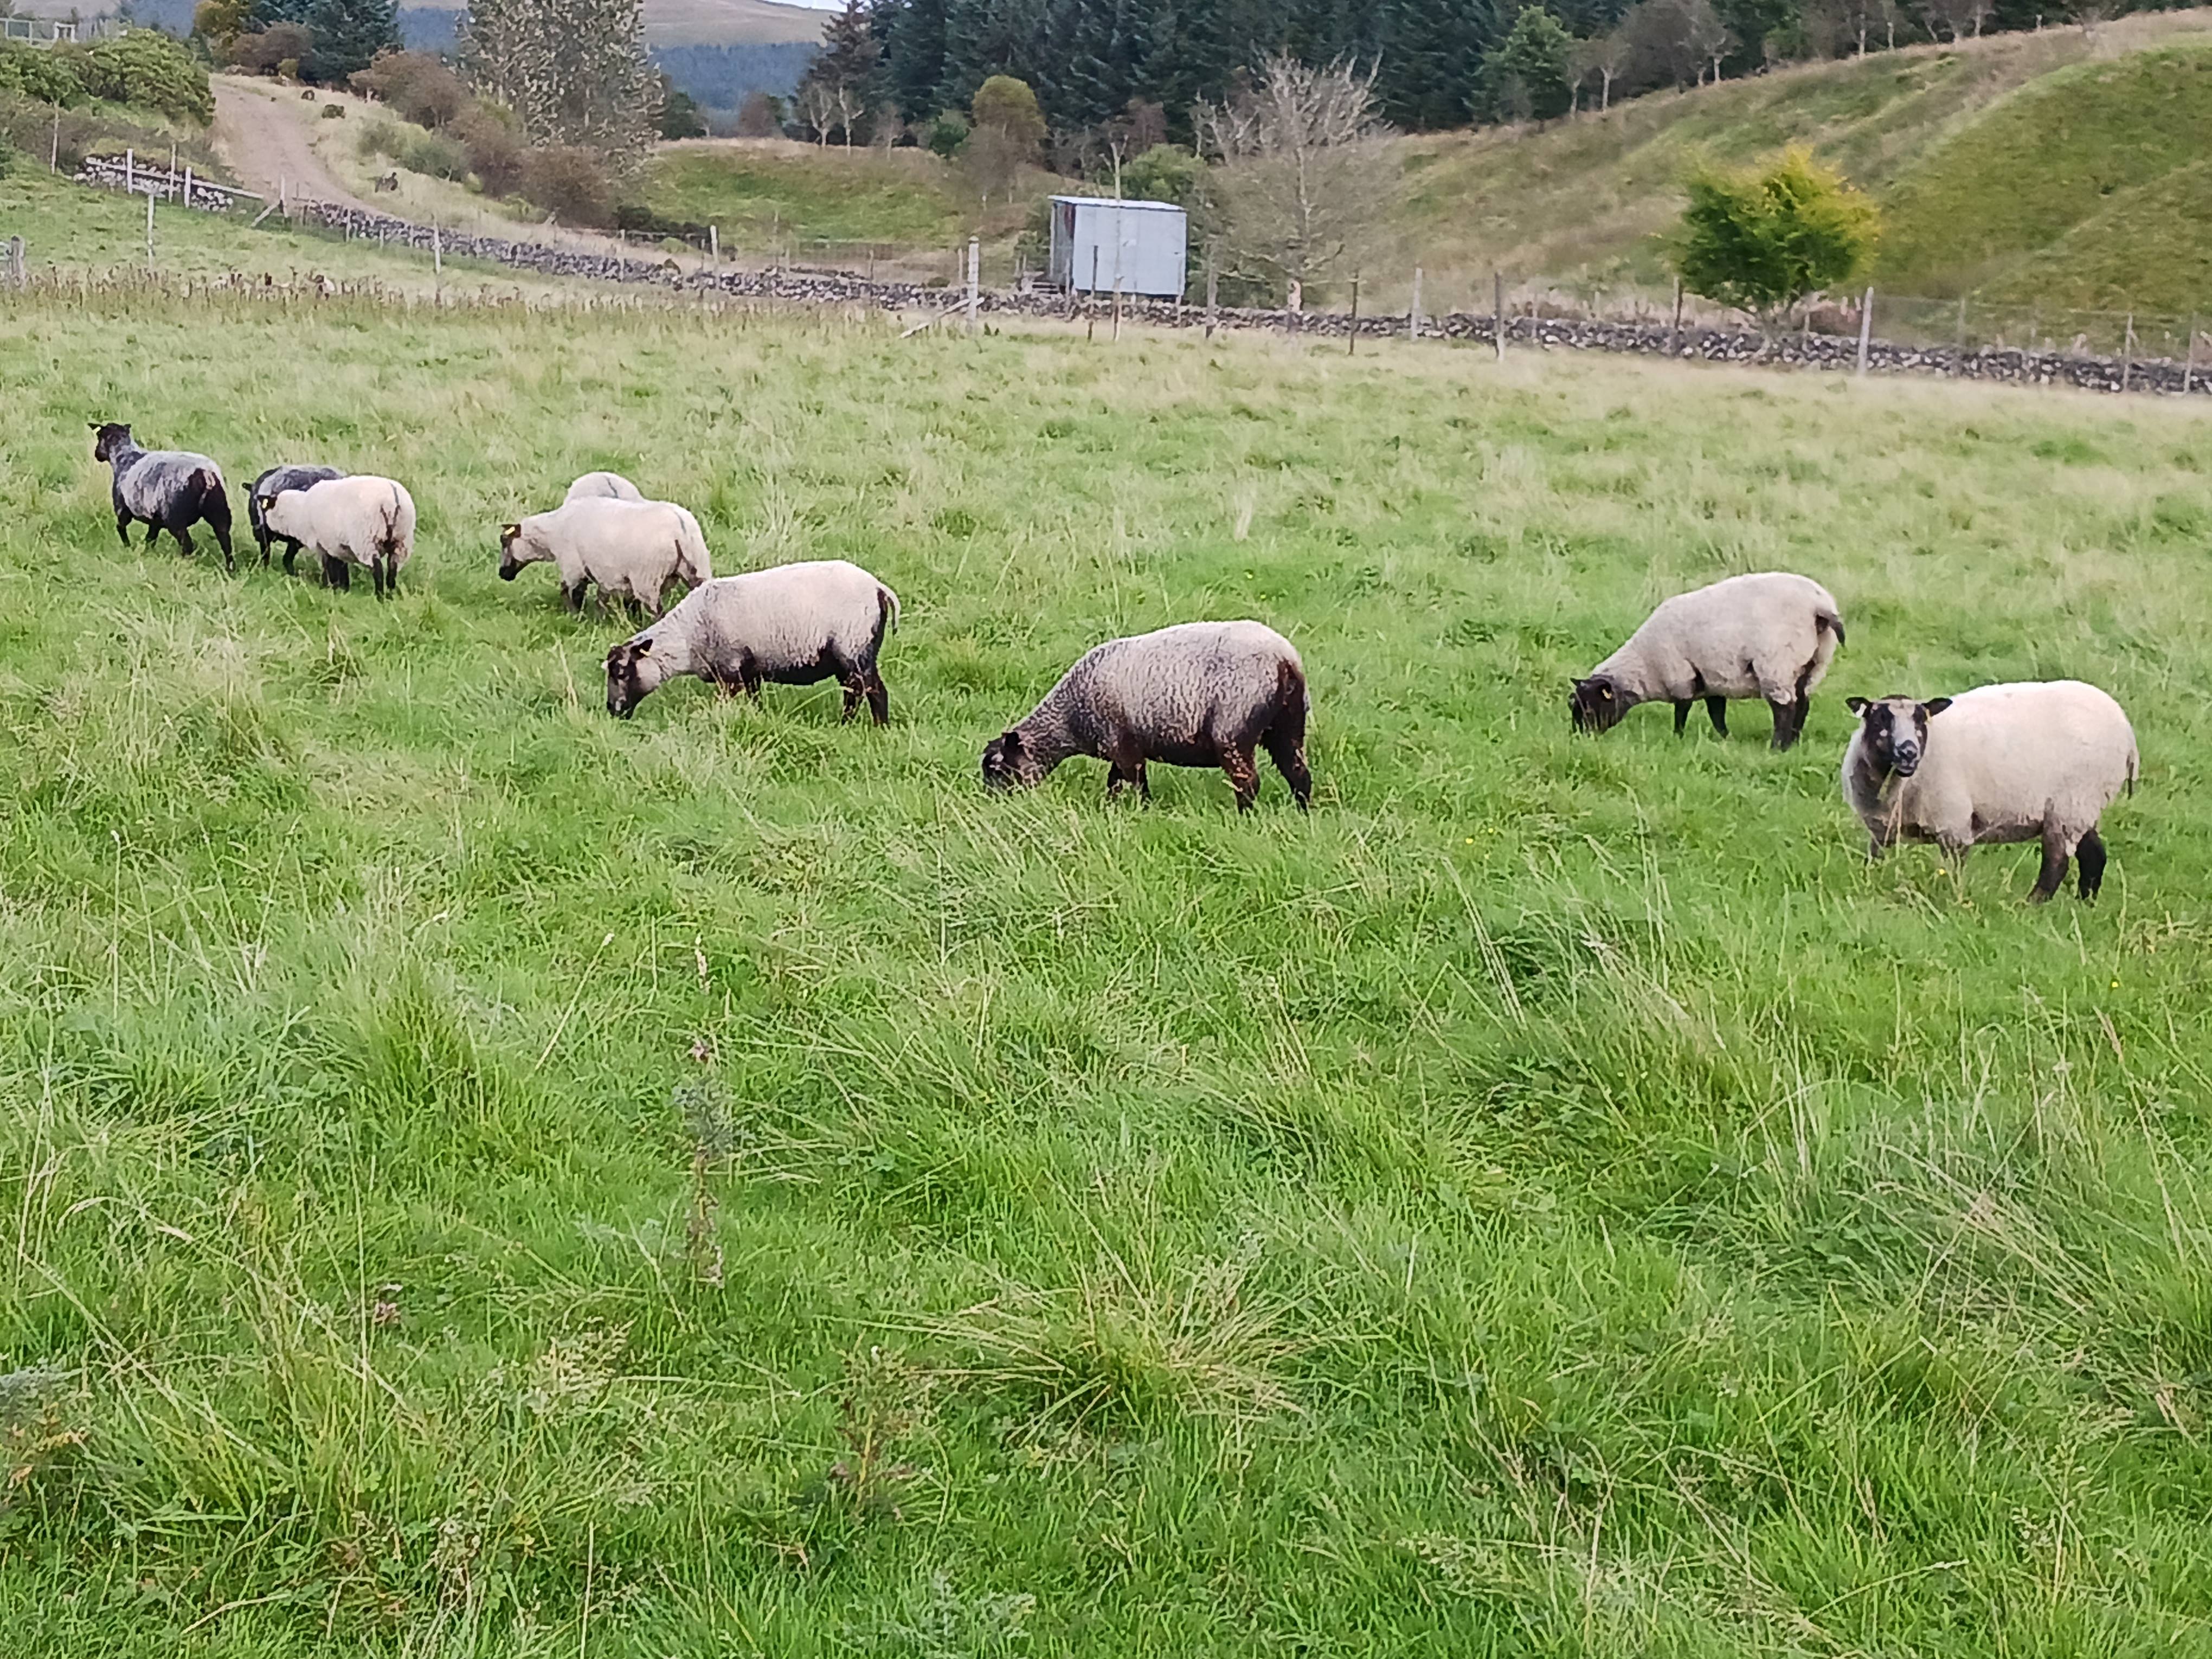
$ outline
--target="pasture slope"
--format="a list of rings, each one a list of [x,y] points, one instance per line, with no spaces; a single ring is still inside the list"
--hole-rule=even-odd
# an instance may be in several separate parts
[[[1066,1654],[2102,1655],[2204,1651],[2212,1607],[2208,1091],[2212,426],[2173,405],[1396,348],[1355,359],[1263,341],[895,334],[874,319],[393,308],[31,295],[0,306],[0,939],[13,969],[0,988],[0,1621],[14,1655]],[[697,509],[722,568],[849,556],[901,592],[888,731],[839,727],[830,689],[722,702],[687,682],[610,720],[598,668],[622,623],[562,615],[546,582],[496,580],[495,527],[603,465]],[[2023,908],[2032,851],[1984,853],[1956,882],[1922,850],[1870,870],[1836,786],[1844,695],[2069,673],[2107,684],[2137,720],[2145,787],[2112,811],[2105,902]],[[1241,821],[1216,777],[1157,769],[1150,808],[1105,810],[1095,764],[1016,799],[983,795],[978,750],[1093,641],[1179,618],[1249,613],[1285,628],[1310,668],[1318,800],[1299,817],[1274,778]],[[84,422],[104,416],[252,471],[307,456],[402,477],[422,509],[418,556],[396,604],[117,547]],[[1770,754],[1757,710],[1724,743],[1647,709],[1601,741],[1569,736],[1565,689],[1668,591],[1777,565],[1818,574],[1846,605],[1850,641],[1796,752]]]

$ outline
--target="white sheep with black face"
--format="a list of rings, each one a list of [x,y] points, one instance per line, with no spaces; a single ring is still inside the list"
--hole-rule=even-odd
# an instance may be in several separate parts
[[[267,502],[287,490],[305,490],[318,483],[345,477],[342,470],[315,464],[283,464],[266,470],[254,479],[249,489],[248,509],[249,525],[259,547],[261,565],[267,568],[274,542],[281,540],[286,543],[283,565],[287,574],[294,574],[301,543],[289,538],[272,535],[265,521]],[[332,585],[344,585],[345,567],[325,561],[321,568],[325,580]]]
[[[608,708],[617,717],[629,718],[642,699],[673,677],[697,676],[731,693],[741,690],[757,702],[763,683],[805,684],[834,678],[844,693],[843,718],[851,720],[864,697],[878,726],[889,724],[889,697],[877,665],[887,629],[896,626],[900,607],[896,595],[866,571],[846,561],[804,562],[708,580],[692,591],[662,618],[611,649],[605,659]]]
[[[1846,701],[1860,724],[1845,751],[1842,769],[1843,793],[1869,830],[1872,859],[1899,841],[1932,842],[1957,861],[1975,844],[2041,841],[2043,863],[2029,898],[2039,903],[2053,896],[2078,854],[2080,896],[2093,900],[2100,889],[2107,856],[2098,830],[2102,811],[2124,789],[2131,793],[2141,767],[2131,724],[2114,698],[2078,680],[1996,684],[1922,702],[1902,696]]]
[[[397,574],[411,558],[417,517],[410,492],[394,480],[366,474],[319,481],[303,489],[287,489],[270,497],[263,507],[263,520],[270,533],[313,549],[342,587],[347,566],[357,564],[368,568],[378,599],[396,595]]]
[[[512,581],[530,562],[551,562],[557,567],[562,598],[571,611],[580,610],[586,588],[596,584],[604,596],[629,599],[649,615],[660,615],[665,590],[679,580],[689,592],[712,577],[711,560],[698,521],[689,510],[673,503],[636,501],[602,495],[572,497],[560,507],[501,526],[500,578]]]
[[[1291,641],[1256,620],[1180,624],[1096,646],[1074,664],[1028,716],[986,746],[981,764],[986,784],[997,788],[1035,786],[1072,756],[1091,756],[1109,763],[1109,799],[1127,787],[1149,798],[1146,763],[1221,769],[1231,784],[1240,811],[1250,809],[1259,787],[1256,751],[1263,745],[1286,781],[1301,811],[1309,805],[1312,782],[1304,751],[1310,700],[1302,661]]]
[[[1809,693],[1820,684],[1844,636],[1843,617],[1834,598],[1817,581],[1786,572],[1735,576],[1662,602],[1623,646],[1572,686],[1571,718],[1576,729],[1596,734],[1609,729],[1638,703],[1663,700],[1674,703],[1675,733],[1681,734],[1695,701],[1703,699],[1715,731],[1726,737],[1725,702],[1731,699],[1762,698],[1773,708],[1773,748],[1785,750],[1798,739],[1809,711]]]

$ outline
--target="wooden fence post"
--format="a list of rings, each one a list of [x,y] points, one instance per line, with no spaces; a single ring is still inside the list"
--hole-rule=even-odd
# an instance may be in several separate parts
[[[434,258],[434,276],[436,298],[442,300],[442,239],[441,226],[434,220],[432,229],[432,247]]]
[[[2199,320],[2197,313],[2192,313],[2190,319],[2188,340],[2182,389],[2184,395],[2188,395],[2192,389],[2194,362]]]
[[[1218,273],[1216,264],[1216,244],[1209,239],[1206,253],[1206,307],[1205,337],[1210,343],[1217,324],[1218,298]]]
[[[980,244],[978,237],[971,236],[968,244],[966,266],[966,321],[967,331],[971,337],[976,334],[978,328],[980,270]]]
[[[146,193],[146,235],[147,264],[149,274],[154,271],[155,264],[155,191],[150,187]]]
[[[1875,290],[1870,285],[1865,291],[1863,300],[1856,372],[1859,377],[1863,377],[1868,371],[1872,318]]]
[[[2124,393],[2129,390],[2131,375],[2132,358],[2136,343],[2133,325],[2133,313],[2127,313],[2124,329],[2120,391]]]
[[[8,264],[9,278],[13,285],[20,289],[27,285],[24,240],[20,234],[10,237],[8,246]]]
[[[189,209],[192,204],[192,195],[193,178],[192,170],[189,165],[185,168],[183,191],[183,204]]]
[[[1493,326],[1494,345],[1497,360],[1502,363],[1504,357],[1504,343],[1502,274],[1494,269],[1493,273]]]
[[[1094,240],[1091,278],[1085,301],[1086,329],[1086,341],[1095,341],[1097,292],[1100,258],[1100,251]]]
[[[50,152],[50,173],[58,173],[58,139],[61,114],[61,106],[58,102],[54,107],[54,112]]]
[[[1963,293],[1960,298],[1957,319],[1954,353],[1954,375],[1962,373],[1966,350],[1967,296]]]
[[[1422,268],[1417,264],[1414,270],[1409,321],[1409,338],[1416,341],[1420,337],[1423,279]]]
[[[125,186],[126,194],[135,192],[135,150],[127,147],[125,165]]]
[[[711,259],[718,263],[720,259],[718,224],[709,224],[709,252]]]
[[[1360,275],[1356,270],[1352,281],[1347,344],[1347,355],[1356,355],[1356,344],[1358,335]]]

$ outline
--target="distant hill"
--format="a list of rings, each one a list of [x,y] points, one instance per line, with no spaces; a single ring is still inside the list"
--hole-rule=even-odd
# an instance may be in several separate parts
[[[645,0],[644,12],[647,44],[657,51],[679,46],[814,46],[819,42],[827,13],[769,0]],[[410,46],[427,50],[444,50],[453,40],[460,7],[408,7],[400,13],[403,34]],[[181,5],[188,25],[192,0],[152,0],[153,4]]]

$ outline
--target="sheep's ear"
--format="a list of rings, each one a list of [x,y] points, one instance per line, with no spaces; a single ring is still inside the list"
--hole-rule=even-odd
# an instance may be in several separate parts
[[[1866,709],[1871,706],[1869,700],[1860,696],[1853,696],[1845,698],[1845,708],[1855,717],[1863,715]]]
[[[500,537],[503,544],[519,538],[521,526],[518,522],[510,522],[501,526]]]
[[[631,647],[635,655],[642,656],[649,653],[653,641],[649,637],[635,641]]]
[[[96,433],[101,430],[103,422],[88,422],[88,428]]]
[[[1940,697],[1928,702],[1922,706],[1924,714],[1930,718],[1939,714],[1952,705],[1954,699],[1948,697]]]

